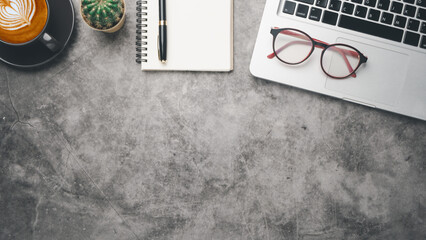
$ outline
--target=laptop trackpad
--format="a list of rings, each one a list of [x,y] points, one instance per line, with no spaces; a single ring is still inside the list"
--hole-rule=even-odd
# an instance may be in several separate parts
[[[326,88],[330,90],[346,94],[350,98],[351,96],[360,99],[368,100],[368,102],[374,102],[393,106],[396,105],[406,77],[407,69],[409,60],[409,56],[405,54],[366,44],[342,38],[338,38],[336,42],[348,44],[356,48],[366,56],[368,57],[368,61],[357,70],[357,78],[350,77],[341,80],[337,80],[332,78],[327,78],[326,83]]]

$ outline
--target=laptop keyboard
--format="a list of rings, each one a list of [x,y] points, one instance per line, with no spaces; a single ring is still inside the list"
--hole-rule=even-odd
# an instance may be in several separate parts
[[[394,41],[421,48],[426,49],[426,0],[397,0],[393,1],[389,0],[346,0],[342,1],[338,0],[286,0],[282,12],[286,14],[292,15],[321,23],[332,25],[342,28],[351,30]]]

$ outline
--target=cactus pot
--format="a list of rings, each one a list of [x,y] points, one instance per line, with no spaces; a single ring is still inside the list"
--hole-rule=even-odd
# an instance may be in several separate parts
[[[87,25],[88,26],[92,29],[96,31],[99,31],[107,33],[113,33],[121,29],[124,24],[125,20],[126,12],[125,0],[120,0],[120,1],[122,5],[122,14],[119,20],[114,24],[110,26],[105,27],[107,26],[98,27],[101,25],[93,22],[95,21],[91,21],[88,17],[84,12],[83,0],[81,0],[80,14]],[[109,1],[107,0],[98,0],[98,2]]]

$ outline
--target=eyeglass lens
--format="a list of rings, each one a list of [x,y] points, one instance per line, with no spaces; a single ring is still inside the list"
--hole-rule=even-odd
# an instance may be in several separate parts
[[[303,62],[310,54],[313,48],[313,44],[311,39],[308,36],[301,32],[292,30],[282,30],[276,37],[274,43],[274,50],[277,57],[282,61],[289,64],[295,64]]]
[[[360,62],[360,56],[356,50],[348,46],[342,45],[332,45],[325,50],[323,54],[321,63],[324,71],[329,75],[336,78],[343,78],[351,75],[358,66]]]

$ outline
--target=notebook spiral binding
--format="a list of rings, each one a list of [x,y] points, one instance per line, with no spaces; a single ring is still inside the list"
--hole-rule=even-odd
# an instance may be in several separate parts
[[[139,63],[147,62],[147,41],[146,43],[147,35],[147,29],[146,31],[147,23],[147,1],[149,0],[139,0],[135,3],[137,4],[136,11],[137,9],[136,17],[137,15],[136,30],[136,62]]]

